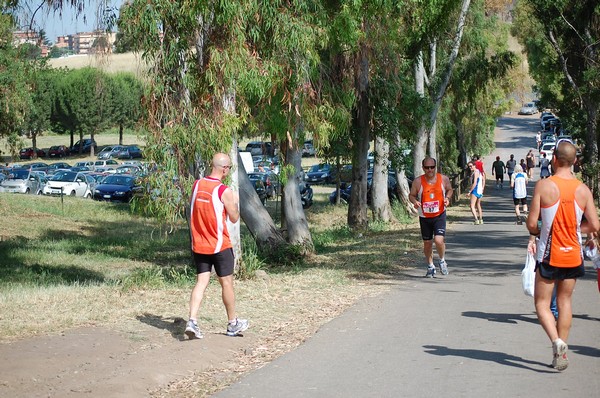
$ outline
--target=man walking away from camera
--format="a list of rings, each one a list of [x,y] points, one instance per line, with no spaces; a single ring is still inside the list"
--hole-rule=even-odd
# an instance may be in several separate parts
[[[211,271],[213,265],[222,289],[222,298],[229,321],[226,332],[227,336],[235,336],[247,329],[249,325],[246,319],[237,319],[235,309],[235,297],[233,284],[234,258],[232,246],[226,224],[227,216],[232,223],[236,223],[239,219],[239,197],[234,191],[222,183],[222,179],[227,176],[231,168],[231,161],[228,155],[222,153],[218,153],[213,156],[211,174],[195,182],[191,199],[190,224],[193,258],[197,271],[197,280],[191,294],[189,305],[189,320],[186,325],[185,334],[191,339],[204,337],[197,323],[197,315],[206,289],[209,283]]]
[[[572,295],[577,279],[585,275],[581,234],[593,235],[599,230],[600,224],[592,195],[588,187],[574,177],[570,170],[576,159],[576,148],[572,143],[559,140],[552,161],[554,175],[536,183],[527,224],[530,235],[528,251],[536,255],[536,275],[534,293],[535,307],[539,321],[552,343],[553,353],[552,366],[560,372],[568,367],[567,342],[572,320]],[[555,285],[557,292],[558,320],[556,321],[550,309],[552,293]],[[538,227],[538,219],[541,215],[541,227]],[[538,244],[535,237],[539,237]]]

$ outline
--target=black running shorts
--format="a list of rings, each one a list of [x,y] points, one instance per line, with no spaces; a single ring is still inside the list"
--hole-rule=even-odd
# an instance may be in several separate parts
[[[432,240],[434,235],[445,236],[446,224],[446,212],[444,211],[443,213],[433,218],[419,217],[421,233],[423,241]]]
[[[558,267],[553,266],[544,263],[536,262],[536,271],[539,269],[541,276],[546,279],[553,280],[576,279],[585,276],[585,270],[583,262],[580,266],[568,268]]]
[[[210,272],[213,266],[217,275],[221,277],[232,275],[234,270],[234,259],[233,250],[230,248],[215,254],[205,254],[193,253],[193,258],[198,274],[206,272]]]

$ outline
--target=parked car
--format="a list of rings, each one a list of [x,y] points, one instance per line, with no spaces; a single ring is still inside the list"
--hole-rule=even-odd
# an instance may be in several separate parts
[[[397,181],[394,176],[388,174],[388,197],[391,202],[398,199],[397,192],[396,193],[397,185]],[[343,182],[340,185],[340,201],[343,203],[348,203],[350,198],[351,189],[351,185]],[[369,170],[367,177],[367,201],[370,205],[372,198],[371,190],[372,186],[372,170]],[[331,204],[336,204],[336,189],[329,195],[329,200]]]
[[[91,171],[91,168],[87,166],[73,166],[68,170],[75,172],[80,172]]]
[[[47,153],[43,150],[38,148],[34,149],[33,147],[28,147],[20,150],[19,155],[20,159],[32,159],[38,157],[45,157]]]
[[[311,166],[305,175],[305,181],[311,183],[317,184],[326,183],[334,183],[336,176],[336,172],[335,167],[327,163],[322,163]]]
[[[553,142],[549,142],[544,144],[543,144],[540,149],[539,155],[540,159],[544,153],[546,154],[546,158],[550,161],[552,160],[554,149],[557,143]]]
[[[316,156],[316,151],[315,149],[312,141],[305,141],[305,142],[302,149],[302,157],[312,157]]]
[[[523,105],[520,109],[518,113],[520,115],[532,115],[538,113],[538,109],[536,105],[532,102],[528,102]]]
[[[90,169],[91,170],[94,166],[94,161],[79,161],[81,162],[76,162],[73,167],[86,167]]]
[[[122,147],[122,148],[117,155],[118,160],[119,159],[139,159],[143,158],[142,150],[136,145],[130,145],[128,146]]]
[[[91,148],[93,147],[95,152],[97,149],[97,145],[95,141],[96,140],[88,139],[84,139],[76,142],[70,149],[71,153],[85,153],[90,152]]]
[[[36,162],[28,164],[22,166],[25,168],[29,168],[31,170],[47,172],[48,168],[48,164],[47,164],[43,162]]]
[[[71,168],[71,165],[67,163],[63,162],[58,162],[48,165],[47,170],[47,174],[52,175],[50,174],[54,174],[57,170],[63,169],[65,170]]]
[[[248,173],[248,177],[252,183],[262,203],[266,205],[266,200],[275,196],[275,188],[268,173],[264,172],[252,172]]]
[[[117,167],[115,170],[115,174],[128,174],[136,176],[139,176],[141,173],[141,168],[137,166],[131,165],[124,165]]]
[[[302,182],[299,184],[299,188],[301,197],[301,201],[303,209],[306,209],[312,206],[313,202],[313,190],[311,186],[307,183]]]
[[[556,117],[552,114],[547,114],[543,116],[542,117],[540,120],[540,124],[541,128],[543,131],[547,130],[546,126],[549,120],[553,119]]]
[[[279,192],[279,186],[277,178],[277,175],[269,172],[254,172],[252,173],[248,173],[248,178],[252,181],[257,180],[261,180],[263,183],[268,200],[272,198]]]
[[[247,144],[245,150],[250,153],[254,156],[261,155],[273,156],[274,154],[273,148],[271,142],[252,141]]]
[[[69,155],[70,154],[70,150],[67,146],[63,145],[54,145],[56,146],[51,146],[48,152],[48,156],[51,157],[55,157],[62,158]]]
[[[106,201],[112,201],[129,202],[136,195],[142,193],[142,187],[138,185],[135,176],[126,174],[113,174],[105,177],[102,181],[102,183],[96,186],[93,197],[95,200]]]
[[[115,168],[115,169],[120,166],[120,163],[113,159],[109,159],[105,160],[97,160],[93,162],[93,166],[94,170],[95,170],[99,168]]]
[[[59,170],[50,179],[42,191],[46,195],[63,195],[83,197],[90,198],[92,194],[86,178],[85,174],[69,170]]]
[[[38,194],[40,194],[43,184],[39,174],[35,173],[26,168],[12,168],[8,173],[5,180],[0,183],[0,192],[9,193]]]
[[[106,159],[110,159],[115,158],[119,155],[118,154],[126,147],[119,145],[115,146],[109,146],[105,147],[98,153],[97,158],[101,160]]]

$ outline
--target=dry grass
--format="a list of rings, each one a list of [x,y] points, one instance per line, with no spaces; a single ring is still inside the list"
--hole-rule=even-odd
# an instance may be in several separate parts
[[[147,64],[141,59],[141,55],[136,53],[126,53],[122,54],[110,54],[101,56],[97,55],[78,55],[61,58],[54,58],[49,60],[50,66],[54,68],[60,68],[77,69],[87,67],[93,67],[101,69],[109,73],[124,72],[129,72],[134,74],[141,79],[145,79],[147,75]]]
[[[359,237],[350,232],[345,226],[347,208],[329,206],[324,195],[317,195],[317,203],[306,212],[319,253],[296,266],[266,266],[267,277],[236,281],[237,312],[251,320],[255,343],[229,364],[218,364],[209,371],[192,375],[154,392],[153,396],[205,396],[228,385],[245,372],[255,369],[296,347],[313,334],[325,323],[334,318],[362,298],[379,294],[389,288],[391,284],[401,283],[406,269],[414,266],[416,257],[420,256],[420,242],[414,225],[392,224],[383,230],[369,232]],[[27,336],[40,336],[57,334],[69,329],[84,326],[106,327],[135,337],[137,322],[152,318],[179,320],[185,318],[192,280],[180,285],[139,286],[97,282],[48,285],[0,284],[0,341],[7,342]],[[79,236],[92,241],[105,234],[127,232],[116,220],[141,223],[130,227],[132,233],[137,234],[136,240],[127,240],[123,245],[151,244],[157,250],[156,261],[147,261],[121,256],[113,246],[107,246],[103,255],[99,250],[36,258],[20,253],[12,245],[10,254],[18,261],[33,261],[32,265],[49,266],[58,264],[83,268],[105,275],[120,276],[139,268],[148,269],[162,265],[160,247],[163,243],[152,237],[152,224],[144,220],[135,221],[133,216],[100,203],[73,199],[67,202],[65,216],[56,207],[57,198],[35,197],[20,198],[19,205],[12,200],[18,197],[0,195],[0,208],[10,228],[3,229],[0,249],[12,239],[23,239],[45,245]],[[208,288],[199,320],[205,333],[221,333],[224,315],[218,283],[214,282]],[[98,227],[96,215],[86,218],[79,214],[103,214],[107,227]],[[24,218],[34,217],[37,222],[26,225],[23,217],[24,209],[29,209]],[[30,322],[33,307],[37,321]]]

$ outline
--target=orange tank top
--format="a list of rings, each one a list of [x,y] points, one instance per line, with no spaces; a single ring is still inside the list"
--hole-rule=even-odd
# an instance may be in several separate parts
[[[190,215],[190,229],[192,245],[192,251],[201,254],[215,254],[232,247],[226,223],[226,211],[221,196],[227,187],[219,180],[208,177],[196,181],[193,188]]]
[[[431,218],[438,216],[445,211],[445,192],[441,173],[436,173],[436,180],[433,184],[428,182],[425,175],[421,175],[421,185],[418,196],[421,206],[419,209],[419,213],[420,217]]]
[[[559,192],[559,198],[553,205],[541,208],[542,225],[538,250],[538,260],[555,267],[564,268],[570,268],[580,266],[583,262],[583,258],[581,240],[580,223],[583,216],[583,211],[575,199],[575,191],[581,183],[578,179],[565,179],[553,176],[549,179],[558,186]]]

